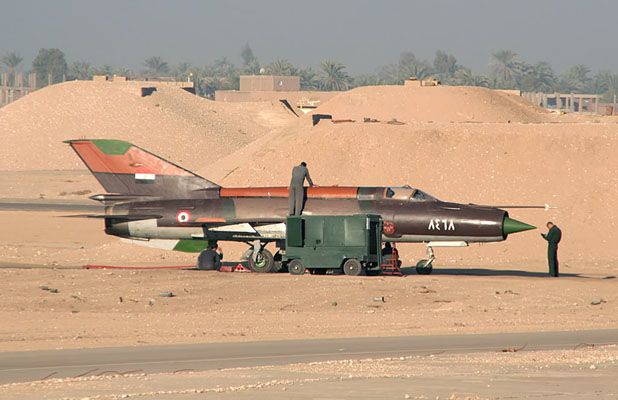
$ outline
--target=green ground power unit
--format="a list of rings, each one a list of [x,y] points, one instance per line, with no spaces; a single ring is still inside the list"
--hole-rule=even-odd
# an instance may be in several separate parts
[[[329,216],[315,215],[289,216],[286,221],[286,249],[282,259],[291,274],[304,274],[306,269],[315,274],[324,274],[329,270],[342,269],[346,275],[361,275],[380,271],[381,259],[382,222],[380,215],[361,214],[359,215]]]

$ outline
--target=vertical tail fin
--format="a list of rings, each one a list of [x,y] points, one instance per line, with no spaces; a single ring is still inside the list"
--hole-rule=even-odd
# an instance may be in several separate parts
[[[200,189],[219,188],[218,185],[160,157],[126,141],[105,139],[65,140],[73,149],[108,193],[141,196],[151,196],[169,198],[190,198],[199,196],[195,191]]]

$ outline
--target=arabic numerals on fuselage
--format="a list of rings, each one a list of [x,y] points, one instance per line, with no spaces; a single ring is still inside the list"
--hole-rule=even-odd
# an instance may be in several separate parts
[[[450,219],[432,218],[429,221],[427,230],[432,231],[456,231],[454,220]]]

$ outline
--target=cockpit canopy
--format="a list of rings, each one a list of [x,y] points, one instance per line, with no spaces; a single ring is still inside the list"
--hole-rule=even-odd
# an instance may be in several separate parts
[[[396,187],[388,187],[385,189],[384,198],[389,199],[404,201],[436,201],[437,199],[430,195],[418,189],[413,188],[407,185],[406,186]]]

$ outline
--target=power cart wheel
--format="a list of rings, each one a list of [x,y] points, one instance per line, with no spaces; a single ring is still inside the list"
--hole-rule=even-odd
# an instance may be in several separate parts
[[[257,254],[256,260],[253,259],[253,255],[249,257],[249,266],[252,271],[260,273],[264,273],[273,272],[275,265],[274,256],[268,249],[264,249]]]
[[[349,259],[344,262],[343,266],[343,270],[346,275],[353,276],[358,276],[363,275],[364,271],[363,267],[361,263],[361,262],[356,259]]]
[[[295,275],[302,275],[306,272],[306,268],[304,264],[301,260],[297,259],[294,260],[290,261],[288,264],[288,270],[290,274]]]
[[[428,275],[432,273],[433,268],[432,264],[433,263],[428,260],[421,260],[417,262],[416,266],[416,270],[417,274],[422,275]]]

